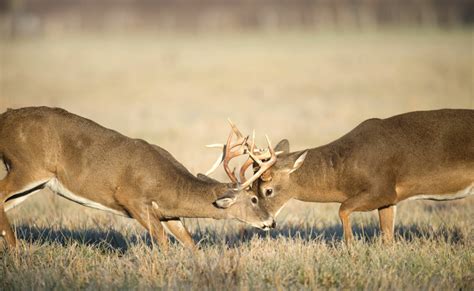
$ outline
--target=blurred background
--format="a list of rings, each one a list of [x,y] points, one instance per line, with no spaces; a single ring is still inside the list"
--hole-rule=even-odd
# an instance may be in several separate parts
[[[264,133],[268,134],[275,145],[281,138],[288,138],[294,150],[322,145],[339,137],[369,117],[386,117],[409,111],[445,108],[474,108],[473,77],[474,66],[473,43],[474,4],[467,0],[293,0],[236,0],[228,1],[206,0],[0,0],[0,113],[11,107],[46,105],[61,107],[132,137],[142,138],[166,148],[193,173],[205,172],[212,164],[219,151],[204,148],[205,144],[225,141],[229,130],[226,119],[230,118],[246,133],[256,128],[259,144],[264,144]],[[220,168],[212,177],[227,180]],[[329,216],[338,224],[335,207]]]
[[[472,23],[474,16],[472,1],[464,0],[343,0],[234,0],[228,1],[208,0],[54,0],[1,0],[0,9],[6,17],[4,27],[10,35],[23,34],[46,34],[76,31],[115,31],[152,29],[173,31],[180,30],[195,32],[206,32],[226,29],[237,30],[293,29],[318,30],[332,28],[341,28],[372,29],[391,25],[438,26],[443,28]]]
[[[225,141],[228,129],[225,119],[230,118],[248,133],[255,127],[260,140],[267,132],[275,143],[282,138],[289,138],[295,148],[313,147],[330,141],[342,135],[366,118],[385,117],[408,111],[449,107],[460,108],[473,108],[473,39],[474,5],[468,0],[338,0],[252,1],[181,0],[177,1],[150,0],[0,0],[1,61],[0,66],[0,113],[7,108],[38,105],[58,106],[96,121],[130,136],[143,138],[168,149],[193,172],[204,171],[217,153],[203,148],[204,144]]]

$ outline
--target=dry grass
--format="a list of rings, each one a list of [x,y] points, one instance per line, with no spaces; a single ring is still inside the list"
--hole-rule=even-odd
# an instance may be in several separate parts
[[[186,224],[192,231],[194,239],[200,242],[201,249],[193,254],[175,242],[166,253],[152,247],[151,240],[136,222],[97,211],[82,208],[43,193],[10,213],[20,240],[19,251],[4,254],[0,264],[0,284],[7,289],[51,288],[128,289],[157,288],[206,289],[239,288],[245,289],[276,288],[345,288],[397,290],[402,289],[472,289],[474,262],[473,244],[474,230],[472,223],[474,200],[441,203],[433,202],[407,202],[400,205],[396,229],[397,241],[393,246],[383,246],[379,240],[375,213],[354,214],[354,230],[360,240],[349,249],[342,242],[342,229],[336,217],[337,205],[312,205],[299,202],[288,205],[279,218],[279,227],[269,233],[261,232],[231,221],[186,220]]]
[[[292,32],[277,34],[254,33],[222,35],[78,35],[60,38],[0,41],[0,112],[6,108],[41,104],[62,107],[132,136],[141,137],[167,148],[194,173],[206,170],[217,153],[202,148],[204,144],[223,140],[228,129],[224,119],[230,117],[248,131],[255,127],[260,135],[267,131],[274,141],[287,136],[295,149],[319,145],[338,137],[366,118],[388,116],[406,111],[446,107],[474,109],[472,29],[459,30],[395,30],[358,34],[347,32],[337,34]],[[144,229],[134,221],[77,206],[43,191],[8,214],[20,239],[19,251],[0,254],[0,289],[62,289],[66,288],[111,289],[175,288],[180,289],[238,289],[281,288],[304,289],[326,288],[389,289],[474,289],[474,283],[474,202],[473,197],[453,202],[408,202],[400,204],[396,226],[397,242],[391,247],[380,245],[375,213],[354,214],[354,230],[360,239],[352,248],[346,248],[341,242],[342,231],[337,216],[337,205],[291,202],[278,217],[279,228],[269,233],[260,232],[236,222],[192,219],[185,220],[202,249],[193,254],[174,243],[166,253],[154,248]],[[220,171],[215,177],[225,179]]]

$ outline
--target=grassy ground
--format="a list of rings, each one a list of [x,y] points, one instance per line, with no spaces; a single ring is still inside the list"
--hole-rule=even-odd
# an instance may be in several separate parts
[[[256,128],[258,134],[268,133],[274,142],[285,137],[290,139],[293,149],[316,146],[337,138],[366,118],[388,116],[407,111],[448,107],[455,108],[474,108],[472,30],[391,30],[367,33],[308,33],[304,32],[191,35],[182,34],[84,35],[0,41],[0,112],[9,107],[36,105],[60,106],[131,136],[144,138],[168,149],[194,173],[205,171],[212,163],[217,152],[203,148],[203,144],[224,141],[228,130],[225,120],[229,116],[246,131]],[[426,289],[474,289],[474,198],[450,202],[401,202],[396,225],[397,242],[389,247],[379,244],[376,213],[354,214],[354,231],[360,239],[351,248],[344,247],[336,204],[290,203],[278,217],[279,227],[267,234],[236,222],[190,219],[185,221],[202,248],[193,254],[174,243],[166,253],[154,248],[144,229],[134,221],[81,207],[42,191],[8,214],[16,230],[20,245],[18,251],[0,254],[0,289],[87,288],[91,289],[136,288],[223,289],[291,288]],[[213,176],[224,181],[223,170]]]

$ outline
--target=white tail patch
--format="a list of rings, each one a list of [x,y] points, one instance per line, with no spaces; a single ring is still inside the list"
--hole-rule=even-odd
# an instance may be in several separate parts
[[[447,201],[452,200],[461,199],[474,194],[474,183],[471,184],[471,185],[464,189],[455,193],[443,194],[426,194],[414,196],[407,199],[408,200],[428,200],[443,201]]]
[[[64,187],[57,179],[58,178],[50,179],[46,185],[50,190],[59,195],[67,199],[80,204],[84,206],[105,211],[113,213],[119,215],[128,217],[126,214],[117,210],[109,208],[101,204],[77,195],[73,193]]]

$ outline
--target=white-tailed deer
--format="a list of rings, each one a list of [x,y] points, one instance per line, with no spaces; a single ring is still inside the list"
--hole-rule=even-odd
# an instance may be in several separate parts
[[[86,119],[61,109],[44,107],[31,107],[8,111],[0,115],[0,157],[3,161],[7,170],[7,175],[0,182],[0,232],[10,246],[15,246],[16,240],[7,218],[5,212],[22,202],[30,195],[46,187],[61,196],[85,206],[108,211],[120,215],[133,218],[140,222],[163,247],[168,243],[165,230],[186,246],[193,247],[194,243],[190,235],[179,219],[185,217],[222,219],[227,218],[234,218],[264,229],[274,225],[273,217],[260,208],[258,198],[251,192],[236,192],[234,183],[221,183],[202,175],[194,176],[165,150],[142,140],[129,138]]]
[[[380,225],[385,242],[393,241],[396,204],[401,201],[411,199],[449,200],[462,198],[474,194],[474,110],[447,110],[411,112],[385,119],[368,119],[344,136],[324,146],[290,153],[288,140],[282,140],[274,150],[266,151],[255,149],[253,142],[246,142],[247,152],[252,153],[241,169],[241,177],[245,177],[245,170],[253,163],[254,175],[239,187],[243,190],[250,186],[258,195],[264,207],[275,217],[290,198],[311,202],[341,202],[339,214],[343,227],[345,240],[349,241],[353,238],[349,216],[353,211],[369,211],[378,209]],[[277,158],[275,151],[283,152]],[[234,126],[236,133],[241,134]]]

